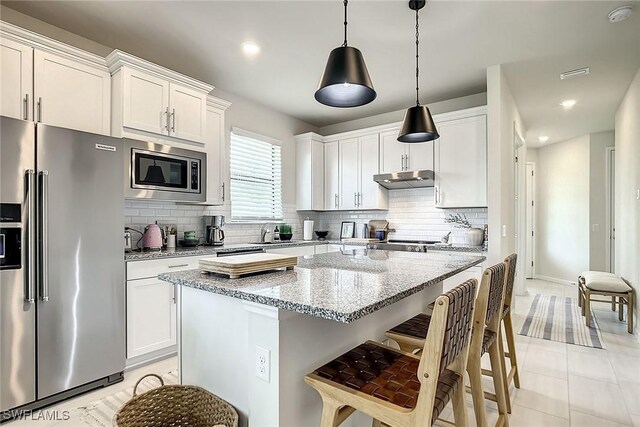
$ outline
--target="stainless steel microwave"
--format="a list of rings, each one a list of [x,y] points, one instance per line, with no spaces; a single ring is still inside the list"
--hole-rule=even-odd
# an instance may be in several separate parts
[[[178,148],[166,145],[129,139],[125,139],[125,168],[128,172],[127,182],[125,190],[125,198],[142,198],[181,202],[204,202],[206,198],[206,153]]]

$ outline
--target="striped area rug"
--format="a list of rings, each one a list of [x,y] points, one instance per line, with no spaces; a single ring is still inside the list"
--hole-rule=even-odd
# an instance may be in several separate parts
[[[133,392],[133,387],[121,390],[113,394],[91,403],[85,407],[78,408],[79,415],[78,417],[83,426],[100,427],[110,427],[115,425],[113,419],[116,413],[127,401],[131,399]],[[155,378],[151,377],[144,380],[138,387],[138,395],[159,386],[159,381]],[[171,371],[161,376],[166,384],[178,384],[178,375],[177,371]]]
[[[601,349],[605,349],[601,334],[595,318],[591,313],[591,328],[587,327],[583,316],[575,298],[536,294],[531,304],[531,308],[519,333],[521,335],[548,340]]]

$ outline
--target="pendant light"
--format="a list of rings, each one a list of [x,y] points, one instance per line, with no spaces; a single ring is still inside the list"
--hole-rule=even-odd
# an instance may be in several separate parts
[[[347,45],[347,8],[348,0],[344,0],[344,42],[341,46],[332,50],[330,54],[318,89],[315,93],[315,99],[322,104],[334,107],[355,107],[364,105],[373,101],[377,95],[374,89],[362,54],[359,49]]]
[[[418,143],[431,141],[440,138],[429,110],[426,106],[421,105],[419,101],[419,20],[418,11],[425,6],[426,0],[410,0],[409,5],[410,9],[415,10],[416,16],[416,106],[407,109],[398,137],[398,141],[408,143]]]

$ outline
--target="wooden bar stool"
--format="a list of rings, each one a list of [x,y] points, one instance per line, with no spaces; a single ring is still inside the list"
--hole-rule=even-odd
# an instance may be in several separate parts
[[[506,391],[504,387],[505,382],[502,376],[504,371],[503,363],[504,359],[500,351],[498,338],[505,287],[505,263],[500,263],[486,269],[483,274],[477,297],[473,328],[466,371],[468,372],[471,386],[470,390],[473,400],[477,427],[487,427],[485,400],[485,394],[489,397],[493,397],[498,403],[499,416],[496,426],[508,426],[508,411]],[[424,343],[424,338],[432,326],[432,316],[422,313],[386,332],[386,336],[397,342],[400,347],[406,351],[415,351],[421,348],[420,343]],[[490,356],[491,366],[491,371],[487,371],[492,377],[496,392],[495,396],[484,392],[482,385],[482,379],[481,356],[488,352]]]
[[[609,302],[609,301],[598,299],[592,299],[592,295],[598,295],[607,297],[611,297],[612,310],[615,311],[617,302],[619,309],[618,317],[620,321],[624,321],[624,306],[627,305],[627,321],[628,333],[633,334],[633,310],[634,306],[633,297],[633,290],[629,284],[617,275],[611,273],[594,271],[587,271],[582,273],[578,278],[578,303],[582,310],[582,314],[585,318],[587,327],[591,327],[591,302]]]
[[[509,387],[512,381],[516,388],[520,388],[520,384],[518,367],[516,355],[515,338],[513,330],[513,324],[511,316],[511,307],[513,300],[513,293],[515,280],[517,261],[517,254],[514,253],[508,256],[504,261],[506,267],[505,282],[505,292],[503,308],[501,315],[501,322],[504,327],[504,337],[502,333],[502,328],[499,328],[499,344],[500,352],[504,358],[502,366],[504,369],[502,374],[505,385],[506,395],[506,400],[508,412],[511,413],[511,406],[509,392]],[[506,359],[509,358],[511,368],[507,374],[506,370]],[[508,353],[504,349],[504,342],[503,338],[506,338]],[[490,375],[490,371],[483,371],[483,374]]]
[[[366,342],[319,368],[305,377],[305,382],[319,392],[323,402],[321,427],[336,427],[356,410],[363,412],[374,418],[374,427],[382,425],[416,427],[431,426],[448,402],[452,400],[456,427],[467,427],[468,422],[464,397],[463,377],[468,355],[477,282],[471,279],[437,298],[431,321],[431,326],[425,340],[421,356],[405,353],[372,341]]]

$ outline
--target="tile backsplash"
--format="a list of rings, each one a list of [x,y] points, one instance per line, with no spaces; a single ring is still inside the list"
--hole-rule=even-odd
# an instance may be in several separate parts
[[[204,237],[204,227],[202,216],[207,215],[225,215],[227,221],[230,221],[230,205],[216,206],[207,206],[176,204],[171,202],[164,202],[148,200],[125,200],[125,225],[143,232],[145,225],[157,222],[161,225],[177,225],[178,239],[182,239],[184,231],[195,230],[198,236]],[[263,223],[227,223],[224,228],[225,236],[225,243],[229,244],[253,242],[260,239],[260,228]],[[284,218],[283,222],[292,225],[294,232],[293,239],[302,239],[303,221],[304,217],[296,212],[295,205],[283,205]],[[137,240],[134,232],[134,242]]]
[[[330,237],[338,237],[342,221],[356,221],[356,236],[361,237],[362,224],[366,223],[371,219],[385,219],[389,221],[391,228],[397,231],[390,235],[390,239],[413,239],[438,240],[448,232],[452,232],[450,242],[457,244],[465,244],[465,229],[456,228],[451,224],[445,222],[445,218],[451,213],[463,213],[467,218],[473,227],[482,228],[488,221],[488,213],[486,208],[453,209],[440,209],[434,207],[434,188],[421,188],[417,189],[395,190],[389,192],[389,211],[357,211],[323,212],[318,214],[316,229],[326,229],[330,231]]]
[[[389,211],[296,212],[295,205],[283,205],[284,222],[292,225],[294,232],[293,239],[302,239],[303,221],[307,216],[315,221],[315,230],[330,230],[329,238],[338,240],[342,221],[356,221],[356,236],[360,237],[362,226],[371,219],[387,219],[395,232],[389,236],[393,239],[414,239],[439,240],[446,232],[452,231],[450,242],[457,244],[465,244],[465,230],[444,222],[450,213],[464,213],[473,227],[482,228],[488,221],[487,208],[453,209],[442,210],[434,207],[433,187],[419,189],[395,190],[389,192]],[[203,215],[224,215],[230,221],[230,205],[218,206],[209,206],[187,205],[148,200],[125,200],[125,225],[141,231],[148,224],[156,221],[160,224],[176,224],[178,229],[178,240],[184,231],[195,230],[199,236],[204,236]],[[259,240],[261,223],[231,223],[225,226],[226,243],[244,243]]]

